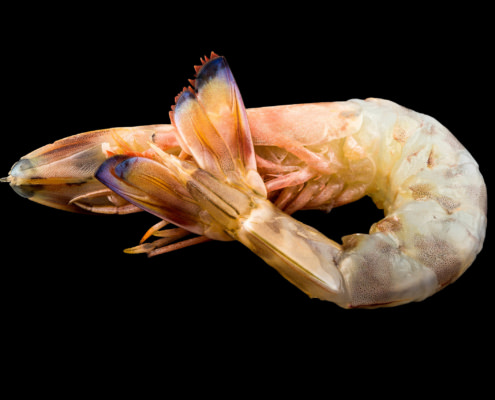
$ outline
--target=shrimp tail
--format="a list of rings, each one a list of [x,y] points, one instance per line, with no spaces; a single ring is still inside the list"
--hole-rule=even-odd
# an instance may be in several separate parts
[[[155,159],[117,155],[105,161],[94,175],[98,180],[132,204],[159,217],[191,232],[219,240],[233,240],[226,232],[236,229],[238,211],[247,208],[250,201],[248,196],[228,185],[222,185],[223,181],[266,198],[266,188],[256,168],[255,154],[245,110],[239,91],[225,59],[212,54],[211,59],[198,69],[194,88],[186,88],[176,97],[176,105],[172,108],[171,119],[177,130],[177,139],[183,151],[194,157],[195,163],[182,160],[163,151],[152,143],[148,143],[154,152]],[[235,210],[229,205],[233,200],[237,206]]]
[[[239,90],[225,58],[219,57],[212,53],[212,58],[200,68],[194,81],[194,89],[190,87],[182,91],[176,99],[176,104],[170,115],[172,123],[176,128],[178,133],[178,140],[181,144],[184,151],[193,156],[200,167],[218,177],[225,177],[233,181],[242,181],[262,196],[266,196],[266,188],[257,170],[254,148],[246,111]]]

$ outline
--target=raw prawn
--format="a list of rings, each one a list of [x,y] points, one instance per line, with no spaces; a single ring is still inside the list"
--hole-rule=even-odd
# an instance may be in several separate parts
[[[190,232],[201,236],[181,242],[187,245],[208,239],[240,241],[276,269],[287,279],[310,296],[333,302],[344,308],[392,306],[422,300],[454,281],[470,266],[481,249],[485,235],[487,198],[485,185],[475,160],[448,130],[433,118],[404,108],[390,101],[377,99],[245,109],[238,87],[224,58],[213,55],[198,70],[192,87],[181,91],[171,114],[172,126],[164,125],[96,131],[67,138],[29,154],[15,164],[7,180],[19,194],[41,203],[72,211],[123,213],[145,210],[164,220],[149,231],[163,237],[155,245],[143,244],[134,250],[148,252],[181,238]],[[289,215],[300,209],[331,209],[366,196],[370,196],[377,206],[384,209],[385,218],[372,225],[370,233],[345,236],[341,245]],[[160,230],[169,221],[180,228]]]

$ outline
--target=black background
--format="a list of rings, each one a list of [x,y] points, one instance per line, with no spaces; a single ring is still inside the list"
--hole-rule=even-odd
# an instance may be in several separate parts
[[[212,242],[154,258],[126,255],[121,250],[135,244],[156,219],[143,213],[126,216],[85,216],[50,209],[18,197],[6,184],[1,186],[3,259],[1,273],[3,329],[11,352],[7,360],[12,376],[28,367],[38,371],[53,358],[61,367],[88,360],[97,371],[102,364],[131,366],[147,364],[148,357],[184,372],[195,366],[207,367],[212,360],[230,364],[250,358],[262,364],[303,354],[309,365],[320,359],[324,362],[345,363],[351,359],[370,364],[386,356],[389,369],[427,359],[431,369],[438,359],[458,360],[492,350],[491,295],[493,289],[490,234],[480,255],[461,279],[426,301],[391,309],[369,310],[343,310],[332,304],[308,298],[240,244]],[[4,90],[1,169],[4,176],[22,155],[65,136],[95,129],[169,122],[168,113],[175,96],[194,74],[193,65],[212,50],[227,57],[247,107],[381,97],[435,117],[452,131],[477,160],[489,188],[493,124],[492,102],[483,97],[494,90],[486,27],[475,13],[460,11],[453,16],[394,10],[392,16],[371,17],[366,10],[308,10],[308,14],[268,15],[261,11],[240,20],[242,12],[230,17],[205,17],[202,10],[192,8],[184,15],[156,10],[111,10],[87,9],[61,10],[63,17],[55,16],[55,10],[31,9],[27,18],[19,9],[12,17],[16,24],[3,38]],[[365,200],[325,214],[313,213],[295,215],[337,240],[346,233],[365,232],[381,216],[370,201]],[[182,355],[172,356],[173,349]]]

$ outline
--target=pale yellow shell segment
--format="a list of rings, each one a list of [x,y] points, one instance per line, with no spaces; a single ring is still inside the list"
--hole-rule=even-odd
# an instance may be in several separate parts
[[[372,226],[369,235],[353,235],[344,239],[345,256],[340,267],[354,295],[353,306],[392,301],[394,291],[403,291],[398,297],[403,301],[420,300],[456,280],[471,264],[482,247],[486,229],[486,188],[476,162],[469,153],[446,128],[431,117],[405,109],[391,102],[377,99],[371,99],[365,102],[355,100],[363,106],[365,117],[362,131],[355,136],[357,141],[364,140],[368,143],[371,158],[376,166],[376,177],[367,192],[379,206],[384,208],[386,217]],[[363,276],[371,274],[379,265],[379,269],[373,273],[381,278],[383,293],[379,295],[380,285],[375,285],[375,292],[365,294],[360,289],[366,280]],[[361,268],[363,257],[369,258]]]

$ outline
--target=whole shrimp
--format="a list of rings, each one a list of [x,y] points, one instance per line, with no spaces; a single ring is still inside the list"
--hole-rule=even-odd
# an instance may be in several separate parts
[[[482,247],[486,229],[487,194],[485,185],[475,160],[447,129],[431,117],[409,110],[389,101],[376,99],[245,109],[239,90],[225,59],[213,54],[196,69],[196,79],[180,93],[171,113],[172,124],[96,131],[70,137],[44,147],[22,158],[5,178],[18,193],[40,203],[72,211],[100,213],[128,213],[145,209],[163,220],[145,234],[163,237],[152,243],[144,243],[129,251],[156,254],[210,239],[240,241],[309,296],[331,301],[344,308],[393,306],[424,299],[456,280],[472,263]],[[340,244],[293,218],[291,214],[300,209],[319,209],[327,211],[365,196],[370,196],[376,205],[384,210],[385,218],[372,225],[370,233],[345,236]],[[192,232],[199,237],[172,244]],[[172,223],[179,228],[161,230],[167,223]]]

